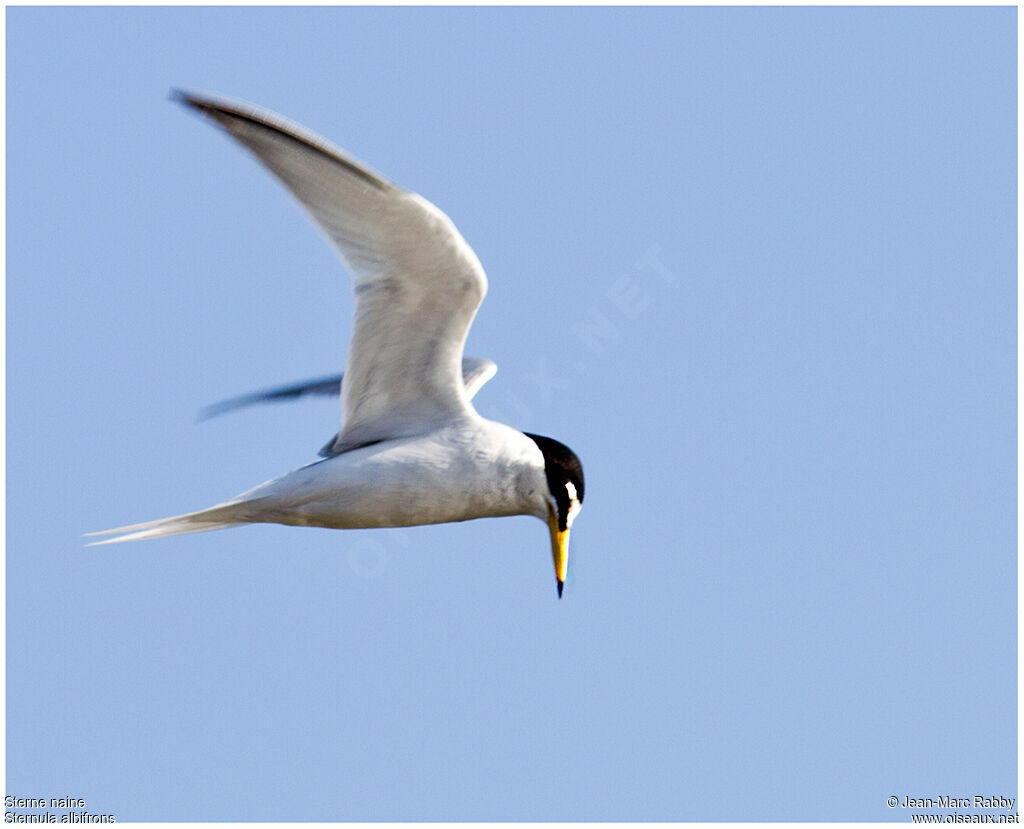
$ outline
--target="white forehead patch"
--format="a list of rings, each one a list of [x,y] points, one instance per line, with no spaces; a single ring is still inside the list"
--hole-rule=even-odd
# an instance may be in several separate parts
[[[566,526],[570,527],[574,519],[581,508],[581,504],[577,497],[577,490],[571,481],[566,483],[566,489],[569,496],[570,502],[568,513],[566,517]]]

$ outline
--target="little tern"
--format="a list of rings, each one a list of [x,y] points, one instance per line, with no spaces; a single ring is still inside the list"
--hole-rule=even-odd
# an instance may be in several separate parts
[[[447,215],[427,200],[394,184],[318,136],[278,116],[222,99],[175,91],[172,97],[216,123],[252,153],[294,196],[331,243],[354,278],[354,323],[343,375],[225,402],[220,411],[262,398],[341,391],[341,430],[324,446],[318,459],[208,509],[92,534],[113,536],[94,545],[206,531],[259,522],[334,528],[404,527],[501,516],[534,515],[548,525],[559,598],[567,575],[569,534],[584,499],[584,476],[579,457],[563,443],[481,417],[470,400],[498,368],[492,361],[463,356],[464,341],[488,285],[481,263]]]

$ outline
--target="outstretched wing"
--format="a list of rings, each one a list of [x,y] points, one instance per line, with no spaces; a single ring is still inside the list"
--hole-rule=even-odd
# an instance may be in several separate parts
[[[340,394],[343,376],[341,374],[310,380],[302,381],[284,386],[263,389],[223,400],[200,409],[197,419],[202,421],[242,408],[261,403],[291,400],[306,396],[336,396]]]
[[[344,375],[334,375],[261,390],[223,400],[205,407],[199,412],[198,420],[204,420],[242,408],[261,403],[287,401],[306,396],[339,396]],[[493,377],[497,370],[496,364],[490,360],[463,356],[462,365],[463,381],[467,397],[472,399],[482,386]]]
[[[448,416],[473,410],[462,379],[462,350],[471,323],[486,292],[486,276],[476,256],[446,215],[425,199],[392,184],[320,138],[276,116],[246,106],[178,92],[179,100],[210,118],[243,144],[291,191],[343,258],[354,278],[355,312],[342,389],[342,428],[330,452],[335,453],[373,441],[424,433]]]

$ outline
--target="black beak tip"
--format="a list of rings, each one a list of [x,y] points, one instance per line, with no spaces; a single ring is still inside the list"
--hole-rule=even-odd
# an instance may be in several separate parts
[[[564,584],[563,580],[558,580],[557,583],[558,596],[561,600],[563,592]]]

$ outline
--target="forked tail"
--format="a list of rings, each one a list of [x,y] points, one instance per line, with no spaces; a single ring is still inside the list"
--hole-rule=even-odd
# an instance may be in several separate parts
[[[252,522],[246,515],[250,513],[252,501],[239,501],[222,504],[199,511],[152,521],[85,534],[89,536],[115,535],[116,537],[90,542],[90,546],[216,530]]]

